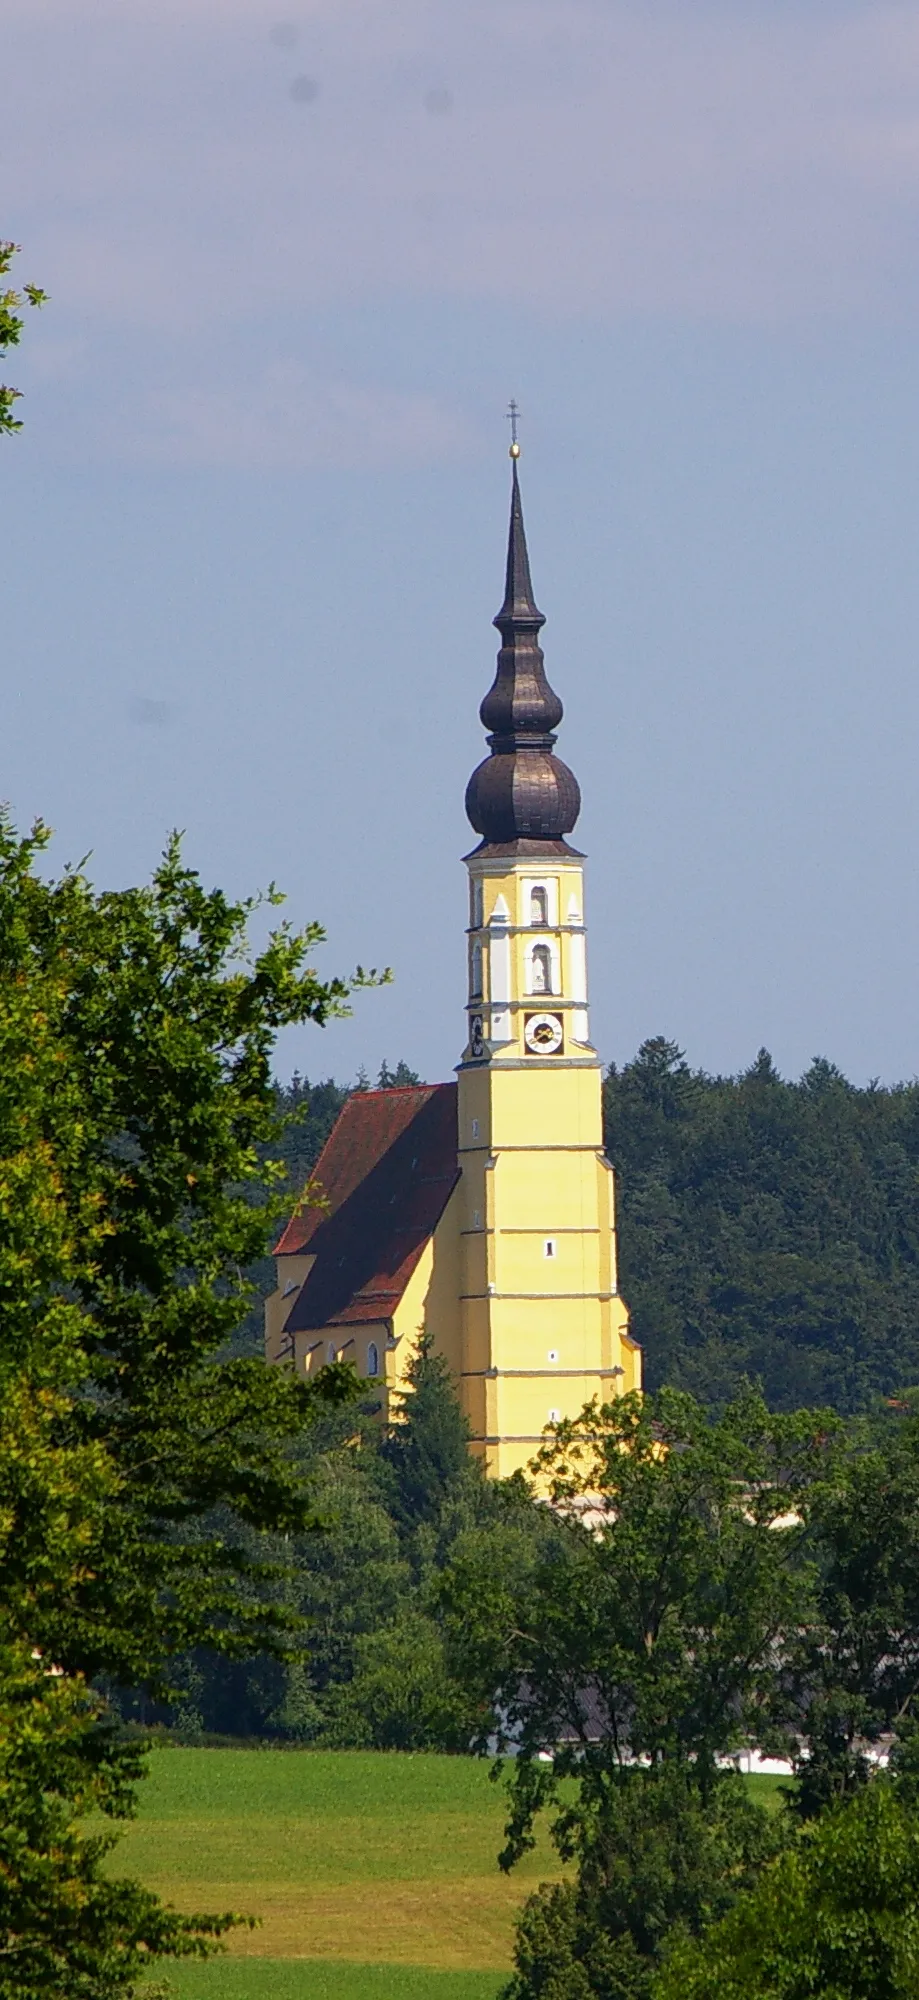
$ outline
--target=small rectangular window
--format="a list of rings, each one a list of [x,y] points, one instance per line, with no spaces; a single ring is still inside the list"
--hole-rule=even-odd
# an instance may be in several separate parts
[[[476,1229],[480,1228],[481,1222],[480,1211],[477,1209],[473,1211],[473,1227]]]
[[[479,1120],[474,1118],[471,1122],[471,1135],[473,1139],[477,1139],[479,1136]]]
[[[547,1258],[553,1258],[556,1254],[556,1243],[555,1239],[546,1239],[544,1245],[544,1256]]]

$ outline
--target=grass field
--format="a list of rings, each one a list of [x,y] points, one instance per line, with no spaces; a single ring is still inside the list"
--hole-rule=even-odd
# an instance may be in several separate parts
[[[167,1967],[177,2000],[413,2000],[494,2000],[510,1971],[514,1918],[519,1905],[537,1882],[558,1877],[558,1861],[546,1837],[508,1879],[496,1868],[507,1802],[483,1762],[443,1756],[208,1749],[164,1749],[153,1752],[138,1819],[129,1825],[113,1859],[116,1871],[138,1877],[183,1911],[238,1911],[258,1917],[259,1927],[232,1935],[225,1957]],[[769,1779],[752,1781],[758,1790],[771,1788]]]
[[[534,1883],[558,1875],[558,1863],[547,1841],[508,1879],[496,1867],[506,1807],[502,1790],[489,1781],[488,1766],[475,1760],[435,1756],[169,1748],[152,1753],[139,1818],[130,1824],[113,1860],[118,1871],[138,1876],[182,1910],[241,1911],[260,1918],[259,1928],[230,1937],[228,1955],[213,1962],[170,1965],[168,1975],[180,2000],[347,2000],[366,1995],[370,2000],[494,2000],[510,1966],[514,1915]]]

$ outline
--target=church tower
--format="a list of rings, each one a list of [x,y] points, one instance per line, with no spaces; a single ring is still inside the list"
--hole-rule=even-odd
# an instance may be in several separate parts
[[[277,1287],[266,1302],[266,1357],[307,1378],[332,1360],[348,1363],[377,1384],[383,1413],[398,1410],[420,1335],[429,1336],[456,1378],[475,1451],[492,1476],[505,1477],[531,1462],[548,1424],[579,1413],[585,1403],[640,1387],[640,1351],[628,1335],[628,1314],[617,1288],[613,1171],[603,1152],[600,1063],[589,1030],[583,855],[568,842],[581,806],[577,782],[553,751],[563,707],[546,679],[525,539],[515,441],[505,597],[495,622],[501,638],[496,677],[480,708],[490,752],[469,781],[465,807],[480,842],[466,858],[469,877],[467,1034],[457,1082],[352,1093],[315,1166],[315,1177],[276,1245]]]
[[[490,753],[474,772],[466,792],[466,813],[481,841],[466,858],[469,878],[467,1040],[458,1072],[458,1121],[463,1403],[491,1474],[502,1478],[529,1463],[547,1424],[575,1414],[595,1395],[602,1401],[641,1385],[640,1351],[628,1334],[628,1312],[617,1291],[614,1173],[603,1152],[601,1066],[589,1030],[583,855],[566,840],[577,820],[581,799],[575,776],[553,752],[563,707],[547,680],[539,635],[545,621],[533,597],[514,442],[505,599],[494,622],[501,637],[495,680],[480,708]]]

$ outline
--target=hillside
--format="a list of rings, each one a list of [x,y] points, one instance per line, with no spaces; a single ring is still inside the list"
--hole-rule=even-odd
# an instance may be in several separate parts
[[[607,1150],[619,1173],[620,1283],[632,1309],[634,1332],[645,1348],[646,1383],[683,1385],[708,1403],[726,1400],[744,1375],[759,1377],[774,1406],[829,1403],[847,1412],[919,1379],[919,1083],[855,1088],[831,1063],[817,1059],[798,1083],[781,1080],[765,1050],[740,1077],[716,1077],[689,1068],[678,1047],[659,1038],[645,1043],[632,1063],[608,1075],[605,1092]]]

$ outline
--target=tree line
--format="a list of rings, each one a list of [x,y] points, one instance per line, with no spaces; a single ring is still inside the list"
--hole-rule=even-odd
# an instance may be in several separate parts
[[[712,1076],[690,1068],[678,1046],[660,1037],[645,1042],[632,1062],[609,1073],[605,1088],[607,1150],[617,1169],[622,1290],[631,1307],[650,1385],[684,1386],[710,1407],[729,1401],[744,1380],[758,1379],[775,1409],[822,1402],[851,1413],[919,1378],[919,1082],[855,1087],[827,1059],[816,1059],[798,1081],[782,1080],[766,1050],[739,1076]]]

